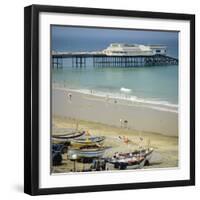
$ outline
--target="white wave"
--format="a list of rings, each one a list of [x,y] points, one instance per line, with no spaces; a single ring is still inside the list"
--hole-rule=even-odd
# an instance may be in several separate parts
[[[131,89],[122,87],[120,90],[120,91],[124,92],[128,92],[128,93],[132,91]]]
[[[178,108],[178,105],[177,104],[173,104],[166,101],[156,100],[144,99],[136,97],[130,97],[132,101],[137,101],[135,102],[150,104],[155,105],[159,105],[169,107]]]
[[[149,108],[156,109],[157,110],[171,112],[178,113],[178,110],[170,109],[165,108],[163,107],[159,107],[149,106]]]
[[[136,103],[140,103],[144,105],[145,105],[145,107],[163,111],[176,112],[177,114],[178,110],[178,106],[177,104],[173,104],[169,102],[165,101],[148,99],[146,98],[147,99],[140,98],[136,96],[124,94],[119,93],[115,93],[99,91],[87,89],[62,88],[63,89],[65,89],[69,91],[79,92],[84,94],[91,95],[99,97],[114,99],[117,99],[131,102]]]

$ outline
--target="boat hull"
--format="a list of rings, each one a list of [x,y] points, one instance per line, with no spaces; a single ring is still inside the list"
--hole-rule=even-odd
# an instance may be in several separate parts
[[[106,137],[101,136],[103,137],[88,137],[73,139],[71,142],[71,146],[73,146],[75,148],[82,148],[92,146],[101,146],[105,138]]]
[[[103,156],[105,152],[108,148],[101,148],[99,149],[69,149],[68,151],[68,155],[69,159],[72,159],[72,156],[75,155],[77,156],[77,159],[82,158],[99,158]]]
[[[114,168],[119,169],[138,169],[143,168],[146,163],[150,161],[153,151],[153,149],[148,150],[136,151],[131,153],[119,154],[119,155],[114,157],[107,161],[109,162],[109,163],[114,165]]]

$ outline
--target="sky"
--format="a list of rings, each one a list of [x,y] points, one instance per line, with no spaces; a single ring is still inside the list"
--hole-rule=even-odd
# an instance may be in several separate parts
[[[78,27],[62,26],[54,25],[51,27],[51,31],[52,41],[51,39],[52,50],[57,51],[100,51],[106,48],[111,43],[116,43],[142,44],[158,44],[167,45],[168,49],[168,55],[175,56],[173,57],[178,57],[178,32],[156,31],[137,30],[131,29],[132,30],[116,29],[98,28]]]

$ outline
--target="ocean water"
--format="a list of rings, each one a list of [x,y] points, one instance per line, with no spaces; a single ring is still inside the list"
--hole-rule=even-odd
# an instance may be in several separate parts
[[[64,69],[52,69],[52,80],[54,84],[58,84],[62,87],[64,87],[95,95],[131,100],[131,101],[145,103],[155,108],[159,108],[163,107],[169,110],[178,111],[178,66],[167,66],[139,67],[126,68],[120,67],[114,67],[94,68],[92,64],[91,59],[87,59],[87,64],[86,68],[73,68],[70,59],[64,59]],[[161,44],[167,46],[167,55],[178,58],[178,42],[179,32],[136,30],[113,29],[78,27],[52,26],[52,35],[51,42],[52,50],[59,51],[67,51],[71,52],[78,51],[100,51],[106,48],[111,43],[115,42],[133,44]]]
[[[113,67],[95,68],[89,63],[86,67],[78,68],[74,68],[70,66],[68,62],[65,62],[65,67],[62,69],[52,69],[52,82],[56,85],[63,87],[74,90],[95,95],[108,97],[125,99],[137,102],[145,103],[153,105],[170,107],[173,109],[177,110],[178,106],[178,66],[175,65],[171,66],[136,67],[128,68]]]

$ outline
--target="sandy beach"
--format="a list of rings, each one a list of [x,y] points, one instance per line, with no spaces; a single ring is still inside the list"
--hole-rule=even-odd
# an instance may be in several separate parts
[[[165,106],[160,109],[154,109],[152,104],[151,108],[150,106],[144,103],[139,103],[121,99],[117,99],[106,97],[101,97],[93,95],[81,93],[76,91],[69,90],[62,88],[53,88],[52,93],[52,111],[53,115],[71,118],[100,123],[117,127],[127,126],[128,129],[157,133],[169,136],[178,136],[178,113],[169,111]],[[69,93],[71,96],[70,98]]]
[[[159,134],[147,132],[139,131],[135,131],[130,129],[124,128],[119,128],[112,126],[99,123],[85,121],[83,120],[79,120],[79,124],[78,129],[81,130],[87,130],[90,134],[98,136],[105,136],[106,138],[104,144],[106,146],[112,146],[112,148],[106,151],[105,156],[113,156],[115,152],[130,152],[138,149],[138,146],[141,145],[145,148],[150,147],[154,149],[150,162],[150,166],[146,166],[147,169],[152,168],[169,168],[178,167],[178,137],[166,136]],[[76,127],[77,120],[64,117],[53,116],[52,120],[53,126],[53,135],[60,134],[55,130],[71,129],[75,129]],[[67,154],[63,154],[63,158],[62,165],[53,167],[52,170],[53,173],[63,173],[73,171],[73,162],[67,159]],[[82,170],[84,166],[84,168],[89,168],[89,164],[76,163],[76,170]],[[128,137],[130,141],[128,144],[119,139],[119,136],[123,136]],[[141,143],[141,139],[140,141],[141,136],[143,139]]]
[[[142,104],[116,99],[95,96],[61,88],[54,88],[52,91],[52,135],[60,134],[59,130],[68,129],[76,129],[78,123],[78,129],[88,131],[91,135],[98,136],[105,136],[106,138],[104,144],[106,146],[111,146],[110,150],[107,150],[104,156],[113,156],[115,152],[130,152],[139,148],[137,147],[143,145],[143,148],[152,147],[154,150],[151,160],[150,166],[144,168],[159,168],[178,167],[178,113],[154,109]],[[67,154],[63,154],[63,158],[62,165],[52,167],[52,173],[63,173],[73,171],[73,162],[67,159]],[[77,163],[76,169],[80,171],[88,167],[87,164]],[[126,137],[131,141],[128,144],[118,138],[119,136]],[[127,119],[127,123],[123,122]]]

